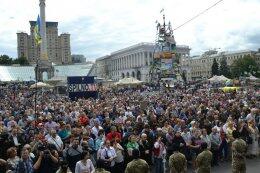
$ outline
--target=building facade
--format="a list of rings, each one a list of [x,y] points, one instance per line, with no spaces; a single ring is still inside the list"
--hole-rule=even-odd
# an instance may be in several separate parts
[[[221,52],[214,51],[208,51],[203,54],[200,56],[192,57],[182,58],[181,62],[181,66],[182,70],[186,73],[186,77],[188,81],[200,79],[204,79],[212,77],[211,76],[211,69],[213,62],[215,58],[219,65],[222,58],[226,58],[227,64],[229,66],[231,66],[234,61],[240,58],[242,58],[246,55],[248,55],[256,57],[257,63],[260,64],[260,50],[256,51],[248,50],[233,51]]]
[[[58,35],[58,22],[46,22],[46,29],[47,45],[47,49],[48,57],[50,61],[56,64],[68,64],[72,63],[71,57],[70,38],[70,34],[66,33],[61,33],[63,34]],[[17,46],[18,58],[21,57],[26,57],[28,60],[30,64],[35,64],[37,60],[40,56],[40,46],[36,44],[34,36],[34,28],[36,24],[36,21],[30,21],[30,35],[24,32],[18,32],[17,35]]]
[[[86,63],[86,57],[83,55],[79,55],[73,54],[75,55],[71,55],[72,63]]]
[[[98,58],[90,71],[89,75],[91,75],[107,79],[111,79],[116,81],[125,77],[134,77],[139,80],[148,82],[150,79],[149,73],[150,69],[153,59],[154,47],[155,45],[151,43],[140,43],[135,45],[122,49],[100,58]],[[190,48],[187,46],[177,46],[176,53],[181,56],[185,57],[189,56],[190,52]]]

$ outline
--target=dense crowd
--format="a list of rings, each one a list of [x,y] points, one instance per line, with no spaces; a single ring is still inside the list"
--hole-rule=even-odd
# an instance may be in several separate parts
[[[16,85],[7,85],[1,89],[0,94],[0,172],[17,173],[61,173],[65,172],[82,173],[89,173],[109,171],[113,173],[121,173],[128,169],[127,163],[138,157],[148,163],[150,171],[156,173],[163,173],[171,168],[170,157],[177,150],[181,152],[192,169],[197,169],[199,163],[204,164],[200,162],[198,156],[205,148],[212,153],[211,166],[216,166],[231,159],[232,143],[235,139],[234,131],[239,132],[239,137],[247,143],[246,157],[253,159],[259,156],[260,101],[259,90],[252,88],[246,88],[238,91],[228,92],[212,89],[207,85],[190,89],[189,87],[155,88],[147,85],[137,89],[107,90],[100,91],[98,99],[80,99],[71,102],[67,97],[57,95],[50,91],[42,91],[38,93],[35,107],[35,91],[24,85]]]

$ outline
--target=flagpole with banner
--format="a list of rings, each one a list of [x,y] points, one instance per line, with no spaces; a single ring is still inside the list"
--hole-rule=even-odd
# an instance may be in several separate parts
[[[38,15],[36,23],[34,29],[34,36],[35,42],[37,47],[39,47],[40,43],[41,45],[41,40],[40,29],[41,23],[40,16]],[[34,99],[35,103],[35,108],[34,106],[35,112],[35,118],[37,118],[37,92],[38,92],[37,90],[38,74],[38,65],[39,57],[36,57],[36,61],[35,74],[35,101]]]

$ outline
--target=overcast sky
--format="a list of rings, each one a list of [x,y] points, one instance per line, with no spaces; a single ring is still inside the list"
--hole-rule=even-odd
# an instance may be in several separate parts
[[[55,21],[59,22],[59,33],[66,32],[71,33],[71,50],[72,54],[84,54],[87,58],[92,60],[122,48],[141,42],[154,42],[156,30],[155,20],[161,20],[160,9],[165,8],[166,19],[172,22],[174,28],[180,25],[189,19],[218,1],[219,0],[117,0],[46,0],[46,15],[47,21]],[[219,48],[223,50],[255,49],[260,48],[260,0],[225,0],[203,15],[191,22],[180,28],[174,32],[177,44],[186,45],[190,46],[192,55],[200,54],[208,49]],[[16,58],[17,56],[17,39],[16,35],[17,31],[25,31],[29,34],[29,20],[36,20],[39,10],[39,0],[0,0],[0,54],[6,54]]]

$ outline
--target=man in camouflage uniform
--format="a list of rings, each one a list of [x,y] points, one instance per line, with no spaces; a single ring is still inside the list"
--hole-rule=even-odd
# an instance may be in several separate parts
[[[111,172],[104,170],[106,169],[100,168],[96,168],[95,173],[109,173]]]
[[[197,156],[196,160],[196,164],[197,168],[198,168],[197,173],[210,173],[211,171],[212,154],[207,148],[208,147],[207,143],[203,143],[201,144],[201,148],[203,151]]]
[[[239,138],[239,132],[235,130],[232,134],[235,139],[236,140],[232,142],[232,173],[246,173],[246,168],[245,157],[247,149],[247,145],[245,141],[244,140]]]
[[[187,161],[185,155],[184,155],[178,151],[180,150],[180,145],[176,144],[176,146],[172,148],[174,148],[174,150],[173,154],[169,157],[169,163],[170,173],[186,173],[187,171]]]
[[[150,171],[149,166],[145,160],[139,158],[140,156],[139,150],[138,149],[134,149],[132,152],[133,159],[132,161],[128,163],[126,168],[125,173],[149,173]]]

